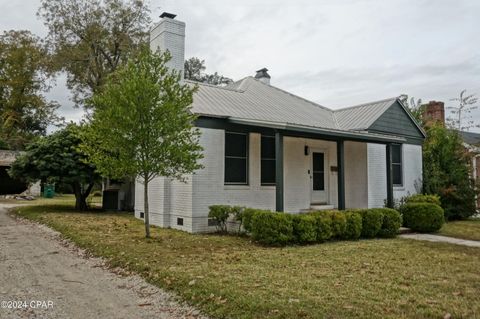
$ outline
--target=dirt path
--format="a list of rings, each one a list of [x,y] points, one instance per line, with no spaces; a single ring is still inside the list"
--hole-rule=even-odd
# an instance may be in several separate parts
[[[123,277],[106,269],[101,259],[85,258],[81,251],[64,240],[55,232],[44,226],[13,218],[7,215],[6,205],[0,205],[0,318],[145,318],[198,318],[199,312],[189,306],[178,303],[171,295],[147,283],[137,276]],[[6,301],[22,301],[21,309],[9,309],[4,307],[15,304],[5,304]],[[45,302],[39,305],[36,301]]]

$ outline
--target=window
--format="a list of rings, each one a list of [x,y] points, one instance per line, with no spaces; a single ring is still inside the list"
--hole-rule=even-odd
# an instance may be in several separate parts
[[[275,138],[270,136],[261,136],[261,185],[275,185],[276,180],[275,142]]]
[[[324,164],[325,162],[324,157],[324,153],[320,153],[314,152],[313,154],[312,152],[313,168],[313,190],[316,191],[324,191],[325,189],[325,177]]]
[[[182,218],[177,218],[177,225],[182,226],[184,225],[184,219]]]
[[[225,165],[224,180],[225,184],[242,185],[248,185],[248,135],[244,133],[225,132]]]
[[[402,158],[402,145],[400,144],[393,144],[392,147],[392,163],[393,185],[396,186],[403,186],[403,179]]]

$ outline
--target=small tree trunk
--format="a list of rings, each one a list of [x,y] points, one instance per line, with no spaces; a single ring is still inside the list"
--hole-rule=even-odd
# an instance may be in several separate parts
[[[144,214],[145,230],[146,238],[150,238],[149,218],[149,209],[148,190],[148,179],[145,175],[144,180]]]
[[[75,206],[75,210],[83,211],[87,210],[87,205],[84,197],[81,191],[81,187],[79,183],[76,182],[72,184],[72,185],[74,192],[76,201]]]

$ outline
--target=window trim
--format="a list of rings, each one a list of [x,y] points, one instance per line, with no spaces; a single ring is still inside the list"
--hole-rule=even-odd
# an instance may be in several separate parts
[[[394,162],[393,155],[393,146],[392,148],[392,159],[391,163],[392,167],[392,181],[393,187],[397,188],[401,188],[404,187],[404,165],[403,148],[403,144],[399,144],[395,143],[391,145],[394,146],[398,146],[399,147],[400,157],[400,163],[396,162]],[[400,173],[401,183],[399,184],[394,184],[393,167],[395,165],[399,165],[400,167]]]
[[[276,186],[276,181],[275,182],[271,183],[266,183],[262,181],[262,161],[266,160],[267,161],[273,161],[275,164],[276,166],[276,159],[275,155],[273,158],[266,158],[262,157],[262,138],[269,138],[273,139],[274,143],[274,147],[276,150],[275,137],[275,136],[261,134],[260,137],[260,185],[263,186]],[[275,176],[275,180],[276,180],[276,176]],[[276,175],[276,171],[275,174]]]
[[[224,169],[223,171],[224,175],[223,177],[224,185],[238,185],[249,186],[249,142],[250,134],[248,133],[243,132],[227,131],[225,129],[224,140],[224,159],[223,157],[224,165]],[[226,171],[226,167],[225,163],[227,158],[241,159],[245,159],[246,170],[245,175],[245,183],[241,182],[229,182],[225,181],[226,176],[225,171]],[[245,157],[233,156],[227,156],[226,153],[226,138],[227,134],[232,134],[243,135],[246,137],[246,141],[245,145],[246,149]]]

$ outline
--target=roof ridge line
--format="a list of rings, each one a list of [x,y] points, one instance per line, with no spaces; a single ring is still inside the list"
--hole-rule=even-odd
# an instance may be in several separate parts
[[[367,105],[375,104],[392,100],[396,100],[399,98],[397,97],[393,97],[391,98],[387,98],[380,100],[369,102],[364,103],[356,105],[346,107],[338,109],[333,110],[334,113],[340,112],[342,111],[360,107]]]
[[[244,93],[246,91],[227,87],[220,86],[202,82],[190,80],[184,79],[184,81],[189,83],[196,84],[213,88],[236,92],[240,93]]]
[[[279,91],[289,95],[296,98],[300,99],[313,105],[320,108],[328,111],[333,112],[333,110],[327,107],[321,105],[312,101],[311,101],[299,96],[284,90],[272,85],[263,83],[263,82],[251,76],[248,76],[243,79],[250,78],[256,81],[261,84],[275,89]]]

